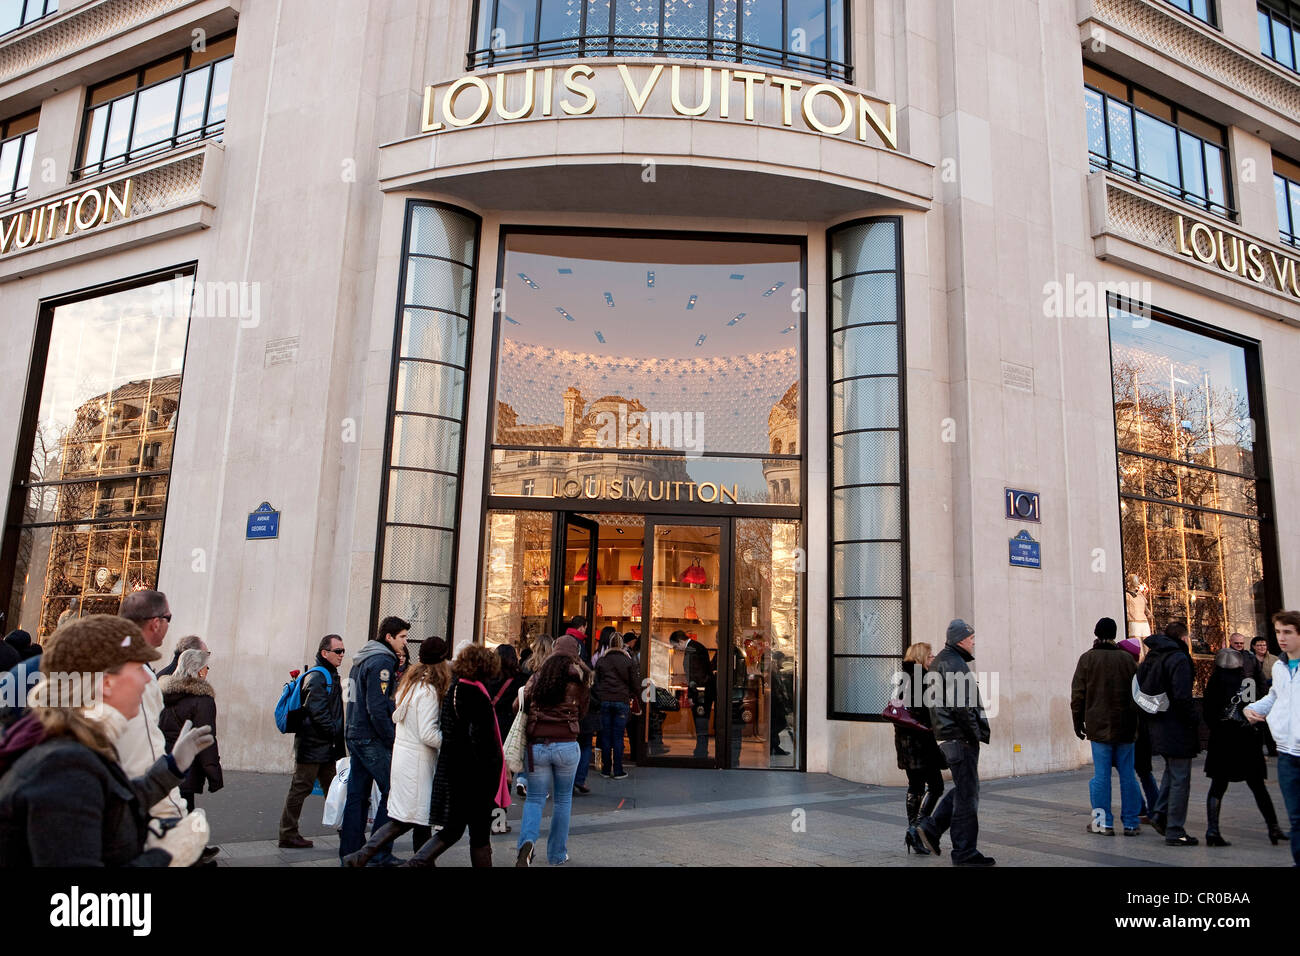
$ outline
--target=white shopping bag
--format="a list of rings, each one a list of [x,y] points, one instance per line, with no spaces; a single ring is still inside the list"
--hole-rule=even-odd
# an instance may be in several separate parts
[[[325,807],[322,822],[324,826],[335,828],[341,826],[346,800],[350,764],[348,756],[337,761],[335,775],[331,783],[325,802]],[[367,824],[372,823],[382,797],[376,782],[372,787]]]

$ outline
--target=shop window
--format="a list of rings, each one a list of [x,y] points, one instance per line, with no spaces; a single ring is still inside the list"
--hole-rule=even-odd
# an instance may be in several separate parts
[[[1094,67],[1085,64],[1085,117],[1091,167],[1105,169],[1135,180],[1216,215],[1235,220],[1238,212],[1232,208],[1226,130]]]
[[[413,634],[450,638],[465,423],[465,407],[478,237],[478,220],[458,210],[431,202],[410,202],[407,208],[405,251],[391,381],[387,470],[382,495],[372,625],[384,616],[397,615],[411,622]]]
[[[164,514],[175,434],[170,425],[179,405],[189,313],[189,276],[167,276],[126,288],[45,307],[40,320],[26,416],[30,430],[22,435],[0,570],[10,589],[6,605],[8,626],[27,629],[39,642],[70,617],[95,613],[116,614],[124,592],[157,587]],[[184,295],[159,297],[157,282],[184,280]],[[158,422],[150,422],[140,413],[149,406],[163,410]]]
[[[848,17],[846,0],[580,0],[480,0],[469,69],[549,58],[654,56],[726,61],[812,73],[834,79],[852,81],[852,71],[845,53]]]
[[[1171,316],[1136,314],[1111,302],[1110,325],[1124,579],[1152,619],[1127,621],[1129,633],[1143,634],[1152,623],[1158,631],[1174,620],[1187,622],[1201,687],[1212,665],[1212,656],[1234,631],[1253,637],[1270,635],[1269,611],[1279,605],[1271,496],[1261,402],[1258,347],[1197,329]]]
[[[0,204],[18,201],[26,196],[36,141],[39,109],[0,123]]]
[[[1263,55],[1292,70],[1300,72],[1300,5],[1292,0],[1259,0],[1257,12],[1261,51]]]
[[[82,136],[81,163],[74,175],[86,177],[157,153],[208,138],[219,138],[224,130],[236,35],[231,34],[208,42],[203,52],[189,49],[89,89]]]
[[[848,224],[831,231],[830,366],[831,495],[830,516],[831,611],[829,716],[833,719],[877,719],[890,700],[894,677],[907,643],[905,499],[901,459],[904,440],[901,364],[901,224],[897,218],[879,218]]]
[[[1283,243],[1300,247],[1300,165],[1275,155],[1274,160],[1274,183],[1280,238]]]
[[[58,11],[58,0],[3,0],[0,4],[0,37],[20,29],[44,17],[52,15]]]
[[[1217,19],[1214,0],[1165,0],[1170,4],[1186,12],[1212,26],[1217,25]]]

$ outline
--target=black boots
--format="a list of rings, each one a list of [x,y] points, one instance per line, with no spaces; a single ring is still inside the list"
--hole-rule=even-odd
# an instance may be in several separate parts
[[[421,849],[409,860],[402,865],[406,867],[435,867],[435,859],[453,845],[443,839],[440,831],[421,847]]]
[[[931,788],[926,791],[924,804],[920,811],[918,819],[927,817],[931,815],[938,804],[943,792],[943,787],[941,782],[938,789]]]
[[[906,795],[906,805],[908,828],[905,835],[905,846],[909,854],[914,851],[921,855],[931,855],[929,850],[917,832],[916,825],[921,816],[922,794],[916,794],[909,792]]]
[[[1222,798],[1208,796],[1206,805],[1207,821],[1206,845],[1210,847],[1226,847],[1231,845],[1221,836],[1219,826]]]
[[[344,857],[340,864],[345,867],[364,867],[383,850],[391,848],[392,842],[410,829],[410,825],[390,820],[371,836],[370,840],[359,850]]]
[[[482,847],[471,847],[470,852],[472,866],[476,868],[481,867],[492,867],[492,849],[490,844]]]

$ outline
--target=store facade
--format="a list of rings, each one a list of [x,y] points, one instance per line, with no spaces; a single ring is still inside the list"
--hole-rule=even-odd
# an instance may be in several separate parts
[[[213,650],[230,766],[282,770],[289,753],[266,716],[281,683],[327,632],[357,650],[383,615],[406,617],[413,635],[523,647],[579,617],[636,637],[645,687],[635,746],[645,764],[829,772],[856,780],[896,783],[892,729],[879,718],[908,644],[939,644],[950,617],[971,619],[995,734],[983,767],[990,775],[1069,769],[1087,759],[1069,724],[1068,677],[1099,616],[1188,620],[1202,658],[1234,633],[1262,634],[1300,568],[1283,543],[1300,525],[1294,369],[1300,344],[1291,172],[1300,156],[1300,78],[1240,49],[1254,21],[1224,9],[1215,25],[1162,0],[1010,5],[1001,29],[961,3],[894,4],[885,0],[562,0],[346,4],[267,0],[146,4],[98,0],[49,14],[0,39],[0,122],[14,121],[14,170],[0,180],[0,288],[22,344],[4,356],[5,427],[15,438],[0,580],[7,620],[43,639],[67,616],[107,609],[133,586],[167,591],[177,633],[201,633]],[[1175,40],[1256,71],[1206,104],[1175,57]],[[57,25],[86,42],[42,62],[41,33]],[[122,28],[89,56],[106,11]]]

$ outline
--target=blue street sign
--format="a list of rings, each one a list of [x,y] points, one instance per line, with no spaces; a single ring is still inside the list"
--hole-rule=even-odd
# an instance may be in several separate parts
[[[246,539],[273,539],[278,537],[278,531],[280,512],[272,508],[268,502],[263,502],[254,512],[249,514],[246,531]]]
[[[1009,563],[1013,566],[1041,569],[1041,560],[1040,543],[1032,538],[1028,531],[1022,529],[1015,538],[1009,539]]]

